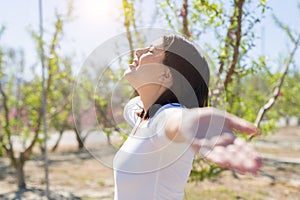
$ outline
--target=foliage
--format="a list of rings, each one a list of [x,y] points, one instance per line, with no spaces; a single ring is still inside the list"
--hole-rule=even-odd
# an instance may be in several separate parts
[[[194,159],[193,166],[190,176],[190,181],[202,181],[208,178],[208,179],[210,178],[217,177],[221,172],[225,170],[225,169],[218,166],[214,164],[212,164],[208,162],[204,159],[198,155],[196,155]]]
[[[256,120],[258,111],[273,95],[277,85],[283,76],[281,72],[271,72],[268,66],[269,62],[263,55],[251,56],[256,47],[257,36],[255,29],[264,17],[268,7],[265,0],[256,1],[234,0],[229,2],[225,1],[203,0],[166,0],[158,2],[157,13],[162,14],[161,23],[170,28],[183,34],[198,44],[203,44],[211,63],[211,88],[210,105],[224,108],[228,111],[253,122]],[[118,83],[118,78],[123,74],[123,70],[118,71],[109,66],[103,66],[105,69],[101,81],[95,89],[90,81],[79,81],[78,92],[72,109],[72,89],[74,82],[72,57],[63,57],[60,53],[59,48],[64,31],[64,24],[69,21],[72,8],[64,15],[57,14],[52,33],[49,40],[42,40],[37,32],[31,31],[32,36],[37,47],[37,52],[40,53],[42,45],[46,51],[44,57],[47,70],[46,84],[47,110],[48,126],[52,129],[62,132],[68,129],[72,129],[76,132],[79,148],[82,148],[89,131],[99,128],[105,132],[109,144],[111,134],[117,130],[122,141],[126,141],[128,125],[120,123],[114,119],[121,116],[120,110],[115,111],[113,105],[121,105],[126,97],[133,93],[128,87]],[[22,174],[25,162],[31,157],[33,148],[44,139],[41,135],[42,127],[42,79],[37,69],[32,71],[33,78],[29,80],[24,78],[24,52],[0,47],[0,140],[0,155],[5,154],[9,156],[14,167]],[[300,116],[298,110],[300,100],[299,87],[300,75],[293,56],[287,56],[287,61],[280,64],[295,65],[294,70],[289,70],[277,96],[276,104],[265,114],[260,127],[261,131],[266,134],[275,127],[275,122],[281,117]],[[128,44],[131,51],[128,59],[119,58],[119,64],[131,62],[134,56],[134,48],[143,44],[143,40],[138,32],[137,25],[141,21],[137,16],[136,7],[139,2],[132,0],[122,0],[122,15],[127,35]],[[202,180],[216,176],[221,173],[224,169],[206,162],[202,158],[196,157],[191,174],[191,180]],[[281,29],[285,31],[292,44],[296,44],[299,33],[296,33],[274,16],[275,21]],[[16,150],[12,141],[15,136],[21,138],[21,150]],[[91,122],[86,116],[96,111],[97,120]],[[118,94],[119,99],[112,99],[111,90]],[[98,72],[86,72],[86,76],[90,77]],[[19,187],[25,187],[25,183],[20,180]],[[5,29],[0,27],[0,39]],[[205,42],[209,34],[209,43]],[[77,128],[72,124],[76,121]],[[74,119],[72,114],[79,117]],[[23,173],[19,178],[25,177]],[[90,130],[85,130],[88,126]]]
[[[291,117],[295,117],[299,119],[300,119],[300,117],[299,113],[297,109],[300,105],[300,95],[298,95],[298,91],[300,91],[300,84],[299,86],[300,78],[300,71],[295,68],[294,70],[290,70],[286,77],[279,94],[278,100],[274,106],[274,109],[268,113],[267,113],[265,118],[269,119],[272,118],[278,119],[278,115],[279,116],[286,119],[286,124],[289,124],[289,118]]]
[[[254,122],[257,120],[264,122],[258,124],[262,133],[266,134],[271,130],[275,128],[275,123],[283,112],[276,108],[283,106],[282,105],[266,110],[261,110],[268,113],[258,120],[258,114],[268,100],[274,100],[271,108],[281,93],[274,93],[278,88],[280,91],[281,85],[277,83],[286,75],[279,73],[274,73],[269,71],[268,63],[263,55],[259,55],[255,57],[249,55],[257,48],[255,43],[258,39],[255,29],[264,17],[266,11],[268,11],[268,7],[265,0],[257,1],[234,0],[229,2],[221,1],[200,1],[196,0],[188,1],[176,1],[166,0],[158,7],[164,15],[166,24],[174,30],[178,30],[187,37],[191,38],[194,42],[203,44],[205,46],[206,54],[210,56],[211,66],[211,81],[210,86],[211,90],[210,101],[210,106],[219,107],[248,120]],[[192,180],[196,177],[202,180],[204,176],[210,177],[216,166],[195,168],[195,162],[191,176]],[[279,27],[285,30],[292,43],[296,43],[296,35],[291,33],[289,27],[285,25],[275,18]],[[204,41],[208,34],[210,43]],[[287,58],[293,61],[293,55]]]
[[[25,162],[31,158],[33,150],[37,143],[42,142],[44,138],[40,135],[42,129],[42,78],[38,71],[33,70],[32,79],[25,79],[24,68],[24,56],[22,51],[9,50],[7,51],[2,51],[0,68],[1,78],[0,82],[1,96],[1,103],[3,107],[0,108],[1,116],[0,120],[1,126],[1,148],[7,154],[11,161],[12,165],[16,170],[16,176],[19,189],[26,188],[24,169]],[[68,107],[69,102],[66,97],[66,86],[69,82],[68,78],[70,70],[70,66],[61,64],[63,59],[58,52],[60,40],[63,33],[63,27],[65,20],[68,16],[62,16],[57,14],[54,26],[54,31],[49,43],[43,40],[35,31],[31,31],[32,36],[37,45],[37,52],[41,53],[42,47],[46,50],[44,55],[45,65],[47,72],[45,79],[45,84],[47,107],[47,114],[49,118],[58,117],[49,124],[57,128],[59,121],[65,121],[67,114],[59,112]],[[20,138],[20,143],[21,147],[16,148],[16,138]],[[12,68],[12,71],[7,70]]]

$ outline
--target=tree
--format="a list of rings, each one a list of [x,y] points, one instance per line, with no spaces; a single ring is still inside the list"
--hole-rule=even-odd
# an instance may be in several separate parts
[[[299,124],[300,115],[297,109],[300,105],[300,96],[297,91],[300,91],[300,83],[299,85],[300,79],[299,67],[300,66],[296,65],[294,70],[290,70],[286,77],[282,87],[279,94],[279,98],[278,102],[275,106],[274,104],[274,109],[278,110],[279,114],[283,117],[286,118],[287,122],[286,124],[289,124],[289,118],[292,117],[297,117],[298,119],[298,126]]]
[[[274,15],[274,19],[276,23],[281,29],[285,31],[286,34],[293,46],[291,49],[284,62],[284,68],[278,80],[276,85],[273,90],[273,93],[271,97],[265,105],[261,107],[255,122],[256,125],[259,126],[266,112],[272,108],[276,101],[278,97],[282,95],[281,89],[284,83],[285,78],[288,74],[290,66],[294,61],[294,58],[300,44],[300,33],[296,33],[289,28],[288,26],[283,23]],[[297,78],[296,75],[295,78]],[[289,94],[289,92],[286,93]]]
[[[293,63],[295,52],[298,46],[298,35],[287,31],[287,36],[289,36],[294,47],[285,62],[285,68],[282,73],[275,73],[270,71],[267,60],[264,55],[250,55],[255,51],[257,52],[256,44],[259,39],[255,31],[269,9],[265,0],[255,1],[236,0],[230,1],[220,1],[184,0],[180,1],[174,0],[166,0],[164,1],[157,1],[156,13],[161,13],[160,24],[164,24],[165,26],[181,33],[196,43],[201,43],[205,48],[205,54],[210,56],[211,69],[210,100],[210,106],[220,107],[243,118],[256,123],[264,134],[273,129],[275,124],[274,122],[279,118],[279,109],[271,109],[275,102],[282,93],[281,89],[288,71],[289,66]],[[128,12],[124,12],[125,18],[125,28],[127,32],[134,29],[129,27],[135,27],[136,21],[134,17],[134,9],[128,9]],[[221,171],[214,166],[206,171],[212,174],[217,174]],[[130,8],[134,8],[135,1],[130,1]],[[203,175],[202,171],[196,170],[193,172]],[[209,34],[209,42],[204,41]],[[129,41],[134,43],[131,35]],[[282,28],[286,29],[286,25],[281,25]],[[130,50],[135,45],[130,44]],[[264,124],[260,122],[264,119]]]
[[[219,107],[253,122],[255,118],[251,118],[248,116],[256,116],[256,110],[249,109],[245,104],[242,87],[247,85],[242,84],[247,76],[251,74],[255,74],[263,68],[259,60],[260,58],[249,59],[248,55],[254,46],[256,37],[253,30],[259,23],[261,18],[263,18],[266,7],[265,0],[257,2],[238,0],[228,2],[222,1],[187,1],[189,0],[175,1],[167,0],[160,4],[167,23],[172,29],[179,30],[182,34],[191,39],[196,43],[202,42],[206,35],[210,32],[210,41],[215,41],[217,42],[204,43],[206,54],[210,55],[212,68],[211,73],[211,80],[210,87],[211,91],[210,100],[210,106]],[[202,179],[205,174],[209,177],[220,173],[221,169],[213,165],[202,164],[202,158],[195,158],[194,168],[192,171],[192,176],[198,177],[200,173]],[[253,62],[260,63],[256,65],[252,65]],[[253,12],[253,7],[258,8]],[[242,108],[245,108],[245,113]]]
[[[0,60],[0,89],[1,103],[2,105],[0,122],[2,126],[1,129],[1,147],[10,159],[12,165],[15,169],[17,182],[19,189],[24,189],[26,186],[24,170],[24,166],[27,160],[31,159],[35,145],[41,140],[40,134],[42,130],[42,87],[40,75],[35,71],[33,71],[33,80],[27,80],[21,78],[24,76],[17,76],[14,72],[10,74],[6,70],[17,66],[23,69],[22,55],[19,60],[18,58],[11,55],[17,55],[16,53],[12,54],[1,49]],[[45,64],[47,69],[46,84],[46,98],[48,106],[48,114],[53,116],[60,110],[62,105],[58,102],[53,100],[57,96],[57,87],[61,86],[53,84],[58,80],[63,79],[68,75],[63,71],[59,71],[60,66],[60,57],[58,52],[59,44],[63,31],[63,26],[67,19],[57,14],[55,23],[54,24],[54,31],[49,45],[41,40],[39,36],[33,32],[31,33],[37,44],[37,50],[40,51],[40,44],[44,45],[47,49],[45,57]],[[22,148],[17,150],[14,145],[13,136],[17,136],[22,139]],[[14,88],[15,83],[21,81],[20,84],[17,84],[17,88]],[[9,51],[13,53],[17,51]]]
[[[72,74],[72,63],[70,58],[65,58],[67,59],[63,59],[61,67],[57,70],[57,74],[54,77],[53,87],[55,91],[51,93],[49,97],[49,105],[54,105],[56,106],[49,109],[49,127],[52,128],[60,134],[55,144],[52,148],[52,151],[55,151],[58,146],[63,134],[67,130],[74,130],[76,133],[76,129],[73,122],[72,111],[72,87],[74,82],[74,78]]]

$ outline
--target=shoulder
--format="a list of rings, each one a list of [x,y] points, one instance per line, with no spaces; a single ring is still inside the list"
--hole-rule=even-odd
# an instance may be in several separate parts
[[[164,121],[170,116],[182,110],[182,109],[186,107],[178,103],[171,103],[164,105],[160,108],[157,111],[154,116],[150,119],[149,124],[150,125],[151,123],[155,123],[155,122],[163,120]]]
[[[179,142],[185,142],[186,138],[181,136],[179,133],[183,123],[183,121],[190,109],[180,104],[170,104],[172,105],[167,104],[161,108],[159,112],[157,112],[155,116],[151,120],[149,124],[149,128],[154,131],[160,133],[160,135],[162,135],[170,141]]]
[[[136,96],[138,97],[135,97],[129,100],[129,102],[125,105],[124,109],[125,111],[134,109],[138,111],[140,111],[142,109],[143,105],[142,100],[141,102],[140,96]]]

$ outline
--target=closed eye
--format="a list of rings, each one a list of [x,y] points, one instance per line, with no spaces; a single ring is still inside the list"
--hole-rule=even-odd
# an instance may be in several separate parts
[[[154,46],[150,46],[148,50],[148,52],[153,53],[154,53],[155,46],[154,48]]]

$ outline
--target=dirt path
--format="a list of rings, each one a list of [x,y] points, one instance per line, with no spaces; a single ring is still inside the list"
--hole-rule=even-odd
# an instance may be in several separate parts
[[[256,140],[255,145],[259,150],[264,158],[262,172],[258,177],[254,177],[246,175],[237,175],[235,178],[230,171],[223,172],[220,177],[196,183],[194,182],[187,184],[185,200],[208,199],[257,199],[265,200],[278,199],[292,199],[296,200],[300,199],[300,143],[300,127],[292,127],[278,130],[275,134]],[[80,199],[87,200],[100,199],[104,200],[113,198],[113,171],[95,159],[86,151],[76,151],[75,147],[60,148],[58,152],[49,154],[50,164],[49,173],[51,194],[54,199]],[[36,155],[33,160],[27,162],[25,168],[28,190],[21,192],[16,192],[17,190],[12,169],[8,167],[8,159],[0,159],[0,199],[45,199],[44,184],[43,159]]]

